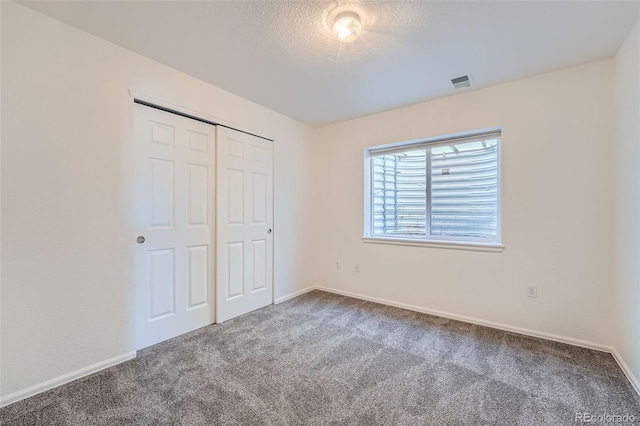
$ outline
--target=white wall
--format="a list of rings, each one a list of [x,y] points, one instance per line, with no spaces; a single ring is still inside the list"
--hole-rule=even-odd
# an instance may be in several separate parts
[[[614,308],[615,328],[615,346],[635,378],[636,385],[640,391],[640,322],[640,20],[629,35],[619,50],[615,59],[616,111],[616,145],[617,149],[616,178],[617,211],[616,254],[616,279],[617,289]]]
[[[405,304],[605,345],[612,344],[611,309],[612,305],[614,168],[613,60],[610,59],[361,118],[318,129],[314,136],[315,249],[317,285]],[[502,127],[502,224],[504,253],[492,253],[363,243],[363,147],[490,127]],[[527,285],[538,285],[538,298],[524,297]],[[337,259],[342,263],[342,270],[335,269]],[[354,273],[355,263],[360,265],[361,272]]]
[[[0,397],[134,349],[132,303],[132,196],[129,183],[133,175],[131,136],[133,108],[128,88],[168,101],[275,139],[275,295],[277,299],[313,284],[388,300],[617,347],[637,377],[640,373],[639,321],[638,307],[640,209],[638,103],[638,24],[614,60],[602,61],[387,112],[313,130],[255,104],[13,3],[1,2],[2,217],[0,365]],[[496,253],[362,244],[362,147],[495,126],[503,128],[503,253]],[[538,285],[538,299],[525,298],[525,286]],[[613,234],[616,206],[619,226]],[[613,283],[614,265],[617,269],[617,288]],[[620,129],[614,145],[614,124]],[[617,309],[620,315],[611,320],[611,311]],[[335,270],[335,260],[342,262],[342,269]],[[614,100],[614,71],[618,89]],[[357,262],[362,272],[352,272]]]
[[[133,207],[130,183],[133,175],[132,148],[133,104],[127,90],[132,89],[211,116],[275,139],[275,297],[281,297],[310,285],[310,259],[304,256],[312,194],[308,191],[311,175],[311,128],[177,71],[92,36],[12,2],[1,2],[2,12],[2,282],[0,395],[4,396],[70,372],[134,350],[132,293]]]

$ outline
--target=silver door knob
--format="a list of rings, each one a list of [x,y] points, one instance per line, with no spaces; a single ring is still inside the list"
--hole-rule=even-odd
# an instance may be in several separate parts
[[[136,240],[138,244],[143,244],[145,241],[145,237],[143,236],[138,236]]]

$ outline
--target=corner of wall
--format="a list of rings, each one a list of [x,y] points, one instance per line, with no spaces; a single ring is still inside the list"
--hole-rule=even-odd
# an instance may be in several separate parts
[[[640,267],[637,260],[640,256],[640,171],[637,166],[640,161],[640,19],[629,34],[619,49],[615,57],[615,108],[616,122],[615,149],[616,153],[615,162],[616,179],[615,186],[615,237],[614,306],[612,307],[614,320],[614,355],[636,389],[640,394],[640,339],[640,311],[638,307],[640,300]]]

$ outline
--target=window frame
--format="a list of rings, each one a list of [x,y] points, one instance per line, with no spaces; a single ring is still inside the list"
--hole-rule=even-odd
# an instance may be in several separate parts
[[[364,196],[363,223],[364,227],[362,241],[368,243],[431,247],[483,251],[501,252],[504,248],[502,234],[502,163],[501,159],[502,139],[502,128],[488,128],[477,130],[437,136],[382,145],[364,147]],[[497,153],[497,198],[496,239],[491,241],[485,239],[472,237],[456,237],[427,235],[423,237],[399,236],[385,237],[387,236],[374,235],[372,227],[373,217],[373,198],[372,189],[373,175],[372,158],[383,153],[390,153],[425,147],[445,146],[472,140],[495,134],[498,134]],[[428,196],[426,209],[428,230],[430,229],[431,213],[431,200]],[[430,181],[430,166],[428,165],[427,180]]]

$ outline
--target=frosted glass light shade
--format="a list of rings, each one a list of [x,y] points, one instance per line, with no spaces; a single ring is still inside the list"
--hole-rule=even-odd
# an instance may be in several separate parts
[[[350,42],[357,38],[363,28],[359,17],[355,12],[346,11],[338,14],[335,19],[333,26],[333,32],[338,39],[343,42]]]

